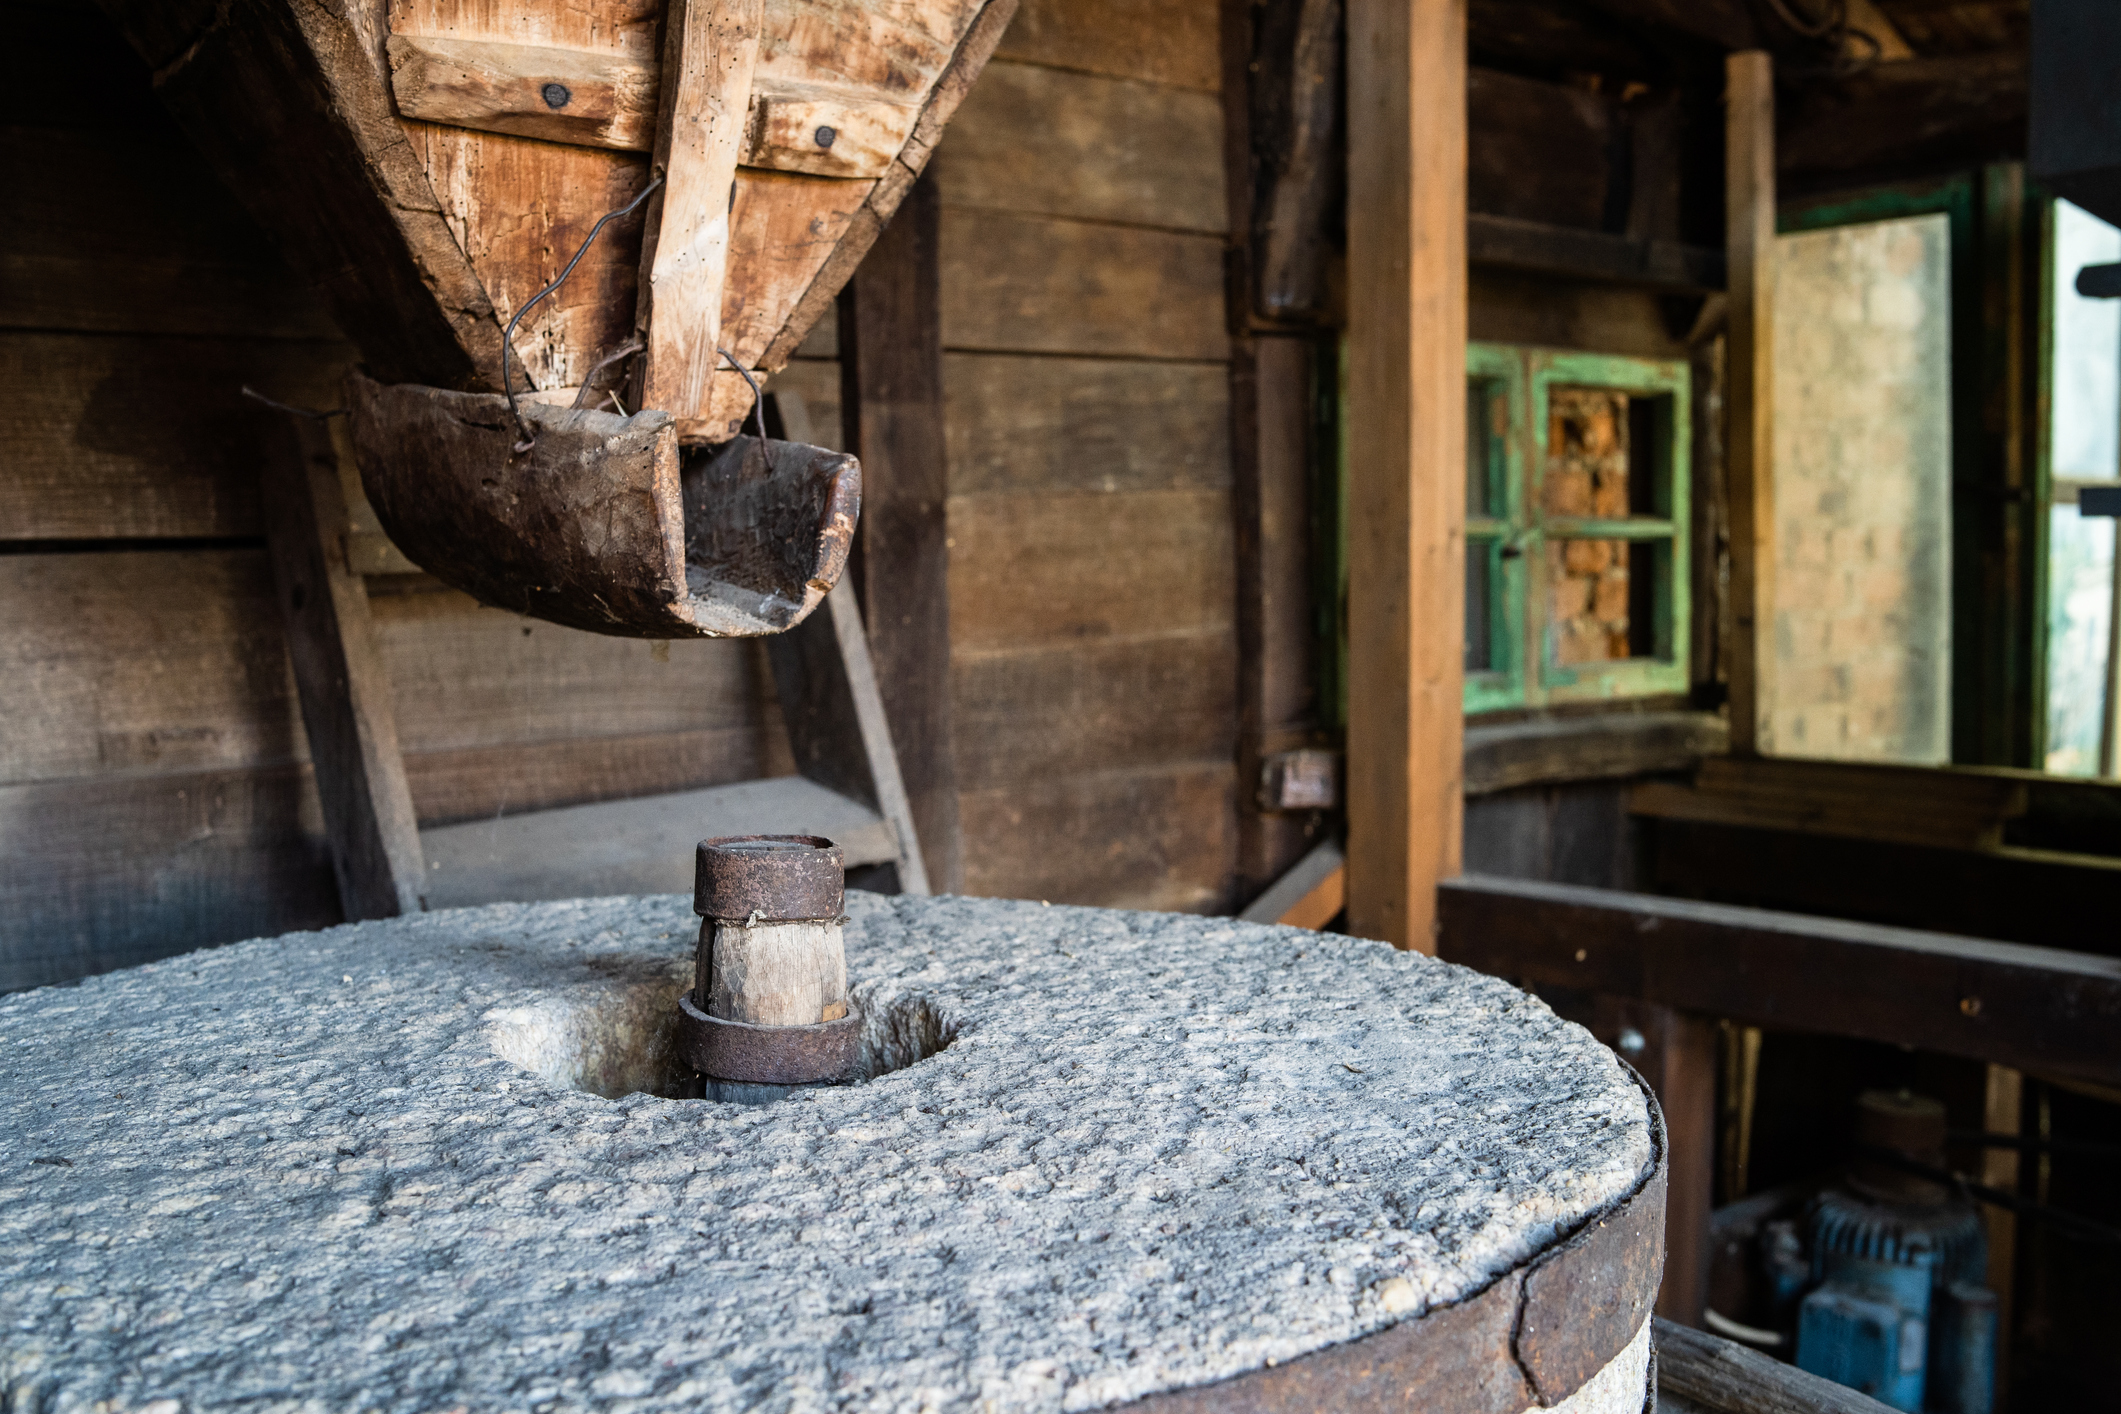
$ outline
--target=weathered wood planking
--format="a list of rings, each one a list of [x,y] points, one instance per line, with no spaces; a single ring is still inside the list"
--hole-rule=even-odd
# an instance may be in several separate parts
[[[1607,229],[1615,130],[1620,122],[1617,102],[1612,96],[1474,66],[1467,71],[1468,151],[1467,201],[1470,211],[1592,230]]]
[[[1218,53],[1218,8],[1216,0],[1025,0],[996,57],[1077,71],[1137,79],[1211,92],[1221,89]]]
[[[1115,493],[1226,488],[1230,482],[1228,373],[1224,365],[956,353],[944,357],[951,485],[954,495],[1091,491]]]
[[[1733,54],[1727,59],[1726,194],[1729,292],[1725,441],[1730,547],[1729,588],[1732,616],[1729,668],[1730,742],[1734,754],[1756,754],[1760,748],[1761,726],[1771,708],[1776,544],[1773,481],[1773,397],[1776,191],[1773,62],[1766,50]]]
[[[1176,911],[1214,912],[1230,906],[1226,881],[1233,870],[1235,771],[1226,761],[1119,770],[1093,771],[967,791],[960,800],[968,842],[967,892],[1109,906]]]
[[[242,938],[331,925],[340,919],[314,791],[305,766],[199,772],[133,773],[0,786],[0,991],[52,984]]]
[[[8,555],[0,558],[0,673],[8,730],[0,735],[0,782],[12,783],[140,770],[183,771],[290,762],[302,758],[303,748],[267,555],[259,549]]]
[[[761,718],[751,725],[620,736],[578,736],[539,741],[408,753],[405,764],[416,812],[423,827],[492,819],[581,804],[665,794],[789,774],[795,769],[774,705],[761,703]]]
[[[0,408],[0,443],[7,447],[7,475],[0,478],[0,539],[100,539],[258,535],[257,480],[262,438],[277,431],[281,416],[241,397],[239,387],[249,382],[294,405],[330,406],[351,351],[342,344],[0,331],[0,383],[13,391]]]
[[[733,184],[744,138],[744,121],[761,39],[762,0],[671,0],[666,11],[653,168],[665,181],[649,205],[636,328],[643,344],[637,404],[669,411],[678,421],[681,434],[722,441],[726,428],[706,429],[719,350],[722,312],[735,221]]]
[[[967,792],[1125,768],[1144,768],[1233,759],[1237,731],[1235,648],[1232,634],[1212,632],[1006,653],[958,654],[953,665],[953,716],[960,788]],[[982,846],[980,834],[967,818],[968,875]]]
[[[335,6],[290,7],[278,0],[235,0],[231,5],[170,7],[145,0],[113,0],[105,7],[156,73],[157,94],[222,182],[278,240],[289,261],[320,293],[336,324],[360,349],[371,373],[387,381],[419,379],[442,387],[498,387],[501,327],[477,274],[435,203],[432,185],[387,101],[381,11]]]
[[[946,349],[1222,361],[1230,353],[1222,306],[1223,242],[1209,237],[1005,213],[945,208],[943,219],[943,258],[950,275],[943,283],[943,326]]]
[[[1094,76],[1023,64],[995,62],[986,69],[935,157],[934,171],[948,204],[1220,234],[1228,227],[1222,167],[1207,159],[1220,140],[1223,117],[1220,100],[1211,93],[1159,84]]]
[[[750,730],[770,715],[771,687],[754,647],[735,641],[679,641],[664,645],[591,634],[476,605],[467,595],[433,589],[373,597],[371,607],[394,686],[401,741],[409,753],[519,746],[575,739]]]
[[[1477,266],[1469,272],[1469,338],[1475,341],[1524,344],[1665,359],[1687,358],[1686,326],[1675,329],[1660,295],[1652,291],[1611,285],[1597,285]]]
[[[953,642],[960,654],[1172,633],[1227,632],[1235,622],[1233,523],[1228,493],[1217,491],[1141,491],[1123,495],[1093,493],[952,497],[949,508]]]
[[[9,192],[12,217],[0,230],[0,325],[51,330],[332,339],[338,334],[303,283],[287,271],[257,230],[227,199],[188,144],[161,124],[130,141],[117,142],[98,132],[19,126],[0,128],[0,186]]]

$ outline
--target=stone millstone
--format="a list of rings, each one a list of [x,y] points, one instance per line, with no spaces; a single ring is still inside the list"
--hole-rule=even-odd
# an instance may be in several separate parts
[[[1224,920],[975,900],[848,897],[847,956],[872,1079],[755,1109],[639,1092],[679,1093],[669,1017],[690,976],[694,921],[685,897],[494,906],[259,940],[0,1001],[0,1403],[14,1408],[215,1409],[1089,1409],[1229,1379],[1322,1369],[1328,1346],[1445,1325],[1604,1229],[1657,1173],[1657,1126],[1638,1083],[1587,1033],[1503,982],[1374,943]],[[1578,1414],[1643,1408],[1647,1321],[1584,1383],[1539,1398]]]

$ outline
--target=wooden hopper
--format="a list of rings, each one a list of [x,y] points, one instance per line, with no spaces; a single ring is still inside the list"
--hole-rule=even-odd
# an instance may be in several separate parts
[[[754,409],[753,381],[770,381],[832,302],[915,179],[1013,13],[1012,0],[525,0],[106,0],[182,127],[316,287],[367,365],[348,390],[356,451],[366,489],[394,540],[422,568],[484,600],[598,632],[655,638],[773,633],[799,622],[839,577],[860,500],[854,459],[785,443],[718,457],[701,449],[732,443]],[[647,192],[648,200],[584,246],[599,221]],[[566,283],[538,299],[580,252]]]

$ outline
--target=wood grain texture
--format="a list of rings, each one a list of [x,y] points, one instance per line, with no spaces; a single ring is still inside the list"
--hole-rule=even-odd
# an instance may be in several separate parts
[[[1769,671],[1773,656],[1774,563],[1773,414],[1775,223],[1776,213],[1773,63],[1766,51],[1732,54],[1727,61],[1726,198],[1729,282],[1725,446],[1730,545],[1731,644],[1729,654],[1729,710],[1733,753],[1757,754],[1771,690]]]
[[[589,735],[595,724],[584,722],[581,735],[521,744],[506,743],[407,753],[404,769],[422,828],[495,819],[564,807],[685,791],[793,773],[793,764],[776,710],[765,702],[762,719],[752,725],[615,736]]]
[[[709,920],[705,926],[711,929],[712,978],[704,1011],[717,1018],[764,1026],[807,1026],[846,1015],[847,983],[841,924],[834,922],[761,923],[755,926]]]
[[[1614,135],[1621,121],[1618,102],[1611,95],[1474,66],[1467,73],[1469,159],[1467,200],[1470,211],[1592,231],[1607,229],[1608,191],[1614,179]]]
[[[1671,711],[1617,714],[1467,727],[1464,738],[1465,792],[1470,797],[1531,785],[1617,778],[1691,769],[1705,757],[1727,750],[1727,726],[1715,714]]]
[[[339,336],[316,297],[223,191],[198,154],[158,113],[151,126],[128,131],[123,141],[103,132],[20,126],[0,127],[0,177],[16,215],[0,231],[0,325],[27,329],[330,340]]]
[[[1713,1414],[1888,1414],[1890,1407],[1865,1395],[1733,1342],[1692,1328],[1659,1314],[1654,1327],[1659,1398],[1669,1404],[1681,1399]]]
[[[952,494],[1173,491],[1220,489],[1230,484],[1228,373],[1222,365],[959,353],[944,356],[943,373],[948,409],[948,454]]]
[[[1363,292],[1349,303],[1347,434],[1350,599],[1347,770],[1349,931],[1432,952],[1435,886],[1459,868],[1462,824],[1461,768],[1466,285],[1465,0],[1356,0],[1349,6],[1349,288]]]
[[[1228,766],[1235,749],[1235,644],[1228,633],[1209,633],[1055,648],[1039,651],[958,655],[953,665],[953,716],[960,787],[965,793],[1091,771],[1168,767],[1212,761]],[[1122,830],[1110,838],[1115,846],[1134,832]],[[977,832],[967,817],[968,851]]]
[[[1210,92],[1220,91],[1221,77],[1217,56],[1217,0],[1026,0],[998,51],[998,57],[1056,68],[1147,81]]]
[[[1226,761],[1131,770],[1108,770],[1052,776],[966,792],[961,805],[967,840],[967,891],[976,894],[1039,898],[1061,903],[1190,912],[1219,912],[1231,904],[1235,774]]]
[[[709,416],[712,377],[722,358],[717,351],[732,228],[732,195],[760,42],[763,0],[671,0],[665,17],[659,111],[653,168],[665,181],[647,210],[654,239],[644,243],[637,327],[645,343],[638,405],[670,411],[684,435]]]
[[[319,420],[288,419],[297,422],[283,444],[286,450],[263,469],[261,497],[280,611],[297,688],[342,911],[352,921],[421,912],[424,865],[399,747],[389,678],[372,630],[364,581],[346,562],[341,531],[347,519],[339,488],[338,455],[329,428]]]
[[[0,331],[0,382],[15,391],[0,409],[0,440],[8,449],[8,475],[0,480],[0,539],[89,539],[258,535],[257,478],[267,438],[281,432],[281,416],[241,397],[239,387],[248,382],[295,406],[331,407],[351,349],[330,343],[59,334]]]
[[[1687,358],[1686,326],[1675,328],[1659,295],[1650,290],[1597,284],[1489,267],[1473,267],[1469,273],[1469,337],[1478,342],[1507,343],[1664,359]]]
[[[393,683],[401,743],[410,755],[491,750],[533,752],[575,741],[648,742],[694,734],[761,732],[772,721],[771,684],[758,646],[734,640],[678,641],[664,645],[592,634],[485,607],[452,590],[372,595],[372,612]],[[679,780],[670,789],[719,781]],[[607,748],[585,744],[592,756]]]
[[[0,681],[7,731],[0,735],[0,782],[15,783],[137,770],[194,771],[297,761],[304,753],[267,556],[262,549],[230,549],[0,556]]]
[[[1017,649],[1148,635],[1232,631],[1236,615],[1232,514],[1228,494],[1217,490],[1130,493],[952,497],[949,506],[953,640],[959,653]]]
[[[943,893],[961,888],[963,872],[950,711],[950,604],[949,489],[940,326],[939,194],[932,179],[917,184],[842,296],[840,312],[845,428],[865,474],[865,505],[853,570],[864,614],[880,698],[899,760],[930,880]]]
[[[1524,983],[1573,987],[1766,1027],[1855,1037],[2110,1084],[2121,1077],[2121,1056],[2111,1044],[2112,1028],[2121,1017],[2121,958],[1603,889],[1468,876],[1442,886],[1448,957]]]
[[[373,374],[390,381],[415,380],[446,387],[498,386],[501,327],[483,287],[434,200],[430,183],[388,103],[379,12],[342,3],[289,8],[272,0],[241,0],[198,20],[157,74],[158,94],[216,173],[281,245],[292,265],[317,288],[339,328],[360,348]],[[161,53],[177,34],[162,6],[125,0],[107,8],[142,52]]]
[[[658,69],[651,59],[577,48],[395,33],[388,40],[393,99],[404,118],[557,142],[619,150],[646,151],[653,147]]]
[[[948,204],[1218,234],[1228,228],[1222,167],[1209,158],[1218,145],[1223,122],[1220,101],[1211,93],[1000,61],[989,65],[965,103],[935,158],[934,170]]]
[[[943,260],[951,275],[942,292],[945,348],[1197,360],[1225,360],[1229,349],[1222,306],[1222,242],[1207,237],[995,212],[944,209]]]
[[[0,991],[54,984],[244,938],[332,925],[341,919],[316,800],[306,766],[283,766],[198,772],[128,773],[0,786]]]

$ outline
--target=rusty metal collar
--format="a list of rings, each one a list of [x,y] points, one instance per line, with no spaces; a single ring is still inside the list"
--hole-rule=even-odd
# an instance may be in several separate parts
[[[813,1025],[763,1026],[712,1017],[697,1006],[689,991],[679,1001],[678,1052],[685,1063],[699,1073],[716,1080],[757,1084],[788,1085],[840,1083],[860,1077],[861,1025],[859,1013]]]
[[[733,920],[784,921],[834,920],[842,916],[844,899],[844,870],[842,850],[828,838],[780,834],[712,838],[698,844],[694,911],[704,917]]]

